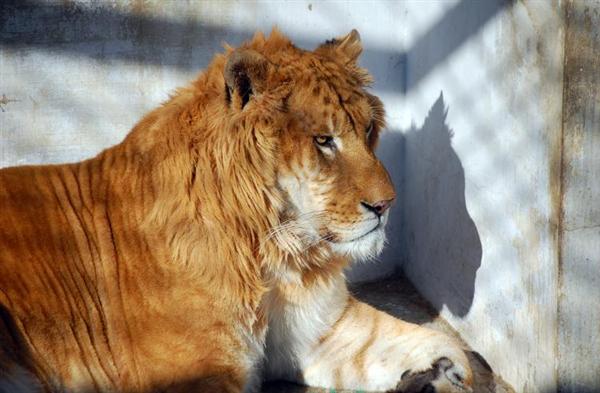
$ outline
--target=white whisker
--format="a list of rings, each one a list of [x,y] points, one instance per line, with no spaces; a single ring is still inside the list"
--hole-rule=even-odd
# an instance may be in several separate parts
[[[282,249],[291,254],[298,254],[303,252],[308,248],[323,240],[310,235],[311,230],[315,225],[314,221],[325,216],[326,212],[322,210],[318,211],[312,211],[299,214],[285,220],[272,228],[267,232],[263,242],[274,239]]]

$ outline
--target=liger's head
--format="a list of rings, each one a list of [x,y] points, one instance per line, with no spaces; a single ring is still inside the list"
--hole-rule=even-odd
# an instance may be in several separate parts
[[[267,39],[256,37],[252,42],[230,53],[225,67],[225,79],[228,99],[233,107],[243,112],[247,106],[255,111],[272,110],[275,101],[278,113],[269,115],[278,126],[277,161],[277,186],[282,191],[284,207],[279,225],[271,231],[284,247],[299,251],[307,247],[323,245],[337,253],[360,259],[378,254],[383,247],[385,236],[384,231],[390,208],[396,196],[390,177],[374,152],[380,132],[384,126],[384,111],[381,101],[366,90],[371,81],[369,74],[356,63],[362,49],[358,33],[354,30],[345,37],[329,41],[312,51],[306,51],[296,48],[276,31]]]

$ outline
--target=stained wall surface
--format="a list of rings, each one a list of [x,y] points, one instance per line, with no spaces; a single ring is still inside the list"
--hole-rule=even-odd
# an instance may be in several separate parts
[[[313,48],[322,41],[358,28],[365,47],[361,62],[375,77],[374,91],[386,103],[388,127],[378,151],[396,185],[400,199],[392,211],[388,247],[378,262],[354,267],[349,273],[350,280],[376,279],[401,269],[450,323],[518,392],[599,392],[600,324],[599,176],[598,33],[598,2],[589,1],[468,1],[306,1],[193,1],[185,3],[121,1],[103,3],[26,1],[3,1],[0,8],[0,166],[77,161],[120,141],[143,114],[167,99],[170,92],[194,78],[226,41],[235,46],[259,30],[267,32],[276,24],[301,47]]]
[[[575,2],[568,4],[566,11],[565,80],[563,107],[562,207],[560,239],[558,338],[559,347],[558,374],[560,391],[572,393],[579,392],[588,393],[600,390],[600,298],[600,27],[600,2]]]

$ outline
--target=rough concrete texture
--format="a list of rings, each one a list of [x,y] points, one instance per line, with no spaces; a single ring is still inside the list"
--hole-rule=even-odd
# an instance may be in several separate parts
[[[600,2],[573,1],[567,3],[566,12],[565,75],[563,126],[562,185],[561,257],[559,282],[560,286],[558,368],[559,391],[567,393],[600,392],[600,184]]]
[[[397,276],[374,283],[364,283],[353,285],[350,290],[357,298],[395,317],[447,333],[456,337],[460,340],[460,336],[440,317],[433,307],[418,294],[415,289],[405,277]],[[469,359],[475,375],[474,392],[479,393],[514,393],[513,389],[504,382],[499,376],[495,375],[486,362],[476,353],[468,351]],[[341,390],[312,388],[281,382],[270,382],[263,387],[263,393],[350,393],[352,392]]]

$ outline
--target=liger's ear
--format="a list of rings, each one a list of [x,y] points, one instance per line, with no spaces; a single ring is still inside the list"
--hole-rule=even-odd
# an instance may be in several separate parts
[[[350,33],[343,37],[335,38],[326,42],[318,47],[315,52],[326,54],[336,57],[341,57],[345,63],[356,62],[362,51],[362,47],[360,35],[356,29],[353,29]]]
[[[228,101],[235,107],[241,110],[253,96],[262,92],[265,88],[269,64],[267,60],[260,54],[254,50],[246,49],[239,49],[234,51],[230,54],[224,69],[224,77],[227,91],[226,92]]]

